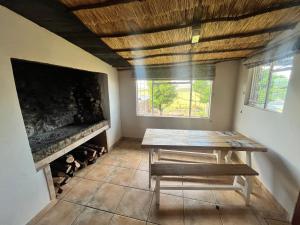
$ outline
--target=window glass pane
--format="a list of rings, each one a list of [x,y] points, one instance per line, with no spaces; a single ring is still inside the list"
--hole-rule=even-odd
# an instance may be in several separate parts
[[[209,117],[212,81],[196,80],[198,81],[184,80],[136,80],[137,108],[137,115],[167,116],[186,117],[192,116],[193,117]]]
[[[153,110],[153,114],[159,116],[189,116],[189,110],[190,88],[190,81],[180,81],[176,80],[176,81],[171,80],[169,81],[153,81],[153,104],[154,108]]]
[[[249,105],[252,105],[258,107],[264,108],[264,106],[266,98],[267,91],[269,78],[270,68],[270,64],[266,64],[268,65],[259,66],[255,68],[254,67],[253,73],[251,91],[249,101]]]
[[[210,106],[212,89],[212,81],[206,80],[194,80],[192,86],[192,92],[191,111],[191,116],[196,117],[209,117]]]
[[[283,111],[284,103],[287,91],[289,81],[291,72],[291,70],[283,70],[276,72],[272,72],[271,80],[269,88],[268,97],[266,108],[273,111],[281,112]]]
[[[286,58],[278,60],[266,65],[258,66],[252,69],[252,74],[253,74],[251,87],[249,99],[248,104],[254,106],[259,107],[278,112],[282,112],[283,111],[286,94],[293,64],[293,57],[286,57]]]
[[[151,115],[152,113],[152,109],[151,93],[150,89],[152,85],[152,81],[142,80],[137,80],[136,83],[137,104],[136,109],[137,107],[137,114],[140,115]]]

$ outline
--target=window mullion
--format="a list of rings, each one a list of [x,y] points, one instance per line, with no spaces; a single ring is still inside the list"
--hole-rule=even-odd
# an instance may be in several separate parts
[[[152,79],[151,82],[152,86],[151,84],[152,92],[151,90],[152,94],[151,98],[152,100],[152,115],[154,115],[154,100],[153,96],[154,92],[153,94],[154,90],[154,82]]]
[[[269,75],[268,79],[267,88],[265,100],[264,105],[264,109],[266,109],[268,102],[269,97],[269,93],[270,85],[272,77],[273,63],[272,63],[269,71]]]
[[[190,92],[189,107],[189,117],[191,117],[191,113],[192,101],[192,80],[190,80]]]

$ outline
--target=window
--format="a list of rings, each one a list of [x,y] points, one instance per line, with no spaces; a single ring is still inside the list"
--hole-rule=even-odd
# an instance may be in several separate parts
[[[252,80],[250,89],[250,93],[248,101],[248,105],[270,110],[272,111],[281,112],[283,111],[285,99],[292,69],[293,57],[289,57],[267,64],[258,66],[251,69],[252,75]]]
[[[163,116],[186,117],[209,117],[212,88],[212,80],[136,80],[137,102],[137,115],[148,116]]]

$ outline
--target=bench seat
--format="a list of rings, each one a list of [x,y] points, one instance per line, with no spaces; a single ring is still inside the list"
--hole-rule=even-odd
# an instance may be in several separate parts
[[[159,205],[160,197],[160,190],[212,190],[231,190],[242,191],[245,197],[247,206],[249,204],[252,187],[252,183],[251,178],[258,175],[256,171],[249,166],[245,164],[203,164],[199,163],[195,164],[185,163],[167,163],[158,162],[151,164],[150,170],[151,176],[156,176],[156,185],[155,189],[156,199],[156,204]],[[233,185],[203,185],[188,187],[190,186],[160,186],[160,178],[164,176],[202,176],[206,177],[213,176],[233,176],[235,177]],[[244,177],[244,185],[240,185],[237,181],[238,177]]]
[[[245,164],[199,164],[177,163],[155,163],[151,165],[151,175],[156,176],[256,176],[259,174],[253,169]]]

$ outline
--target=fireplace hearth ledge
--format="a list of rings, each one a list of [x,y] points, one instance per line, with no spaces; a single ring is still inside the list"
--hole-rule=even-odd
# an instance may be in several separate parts
[[[43,146],[43,144],[39,145],[31,143],[36,148],[32,149],[32,153],[35,164],[36,170],[39,170],[45,167],[50,163],[63,155],[67,153],[96,136],[109,128],[109,122],[105,120],[95,124],[87,125],[83,128],[79,129],[79,131],[69,136],[64,137],[63,139],[56,142],[49,143]],[[69,128],[65,127],[63,129],[67,130]],[[46,142],[48,140],[43,140]]]

